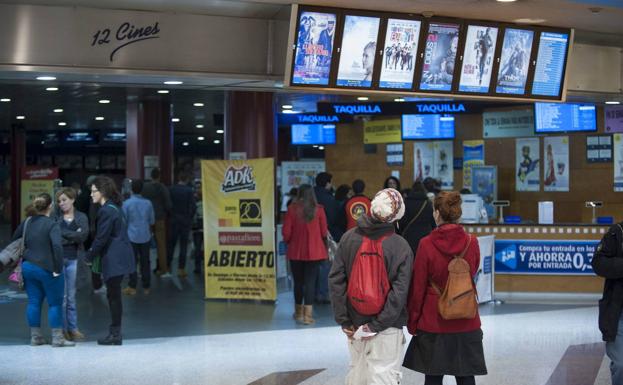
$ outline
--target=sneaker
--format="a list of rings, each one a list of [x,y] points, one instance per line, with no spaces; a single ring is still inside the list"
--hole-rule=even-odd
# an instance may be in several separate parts
[[[148,288],[144,289],[143,290],[143,294],[145,295],[149,295],[150,293],[150,289]]]
[[[131,287],[126,287],[123,291],[124,294],[130,296],[134,296],[136,293],[136,289]]]
[[[93,291],[94,294],[106,294],[107,292],[106,286],[104,285],[98,289]]]
[[[183,278],[187,277],[187,273],[184,268],[178,268],[178,269],[177,273],[178,277]]]
[[[167,272],[162,274],[161,273],[160,278],[171,278],[172,276],[170,272]]]

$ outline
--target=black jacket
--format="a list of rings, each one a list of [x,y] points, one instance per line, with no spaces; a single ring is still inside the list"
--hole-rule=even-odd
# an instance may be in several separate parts
[[[34,215],[30,220],[27,227],[25,237],[25,249],[23,259],[40,267],[45,270],[59,274],[63,272],[63,251],[61,233],[58,223],[53,219],[43,215]],[[19,225],[14,234],[12,241],[16,240],[22,237],[24,222]]]
[[[433,205],[430,201],[425,193],[415,193],[405,198],[405,214],[399,222],[398,231],[408,242],[414,254],[417,250],[420,240],[429,234],[436,226],[433,216]],[[420,211],[421,208],[423,210],[410,226],[409,224]]]
[[[106,202],[98,211],[97,215],[96,228],[97,228],[95,238],[86,254],[86,260],[91,261],[99,254],[102,258],[102,272],[104,280],[114,277],[133,273],[136,269],[134,256],[132,247],[127,234],[127,225],[123,216],[121,209],[111,202]]]
[[[345,228],[341,226],[342,221],[340,216],[343,209],[330,192],[325,188],[319,186],[315,186],[314,190],[317,202],[323,206],[326,214],[328,230],[335,241],[339,241],[344,233]]]
[[[67,259],[67,250],[71,249],[75,249],[78,258],[84,253],[84,243],[89,236],[89,220],[85,214],[78,210],[74,210],[74,220],[67,226],[63,225],[63,214],[59,210],[56,215],[56,219],[61,229],[62,243],[64,249],[65,257]]]
[[[194,218],[197,207],[195,200],[193,189],[186,185],[177,184],[170,187],[169,190],[170,197],[173,209],[171,212],[171,220],[174,225],[190,228]]]
[[[602,277],[606,278],[602,298],[599,302],[599,326],[604,341],[610,342],[614,341],[617,335],[619,321],[623,305],[623,253],[622,249],[623,235],[620,225],[613,225],[603,237],[597,248],[592,260],[592,266],[596,274]]]

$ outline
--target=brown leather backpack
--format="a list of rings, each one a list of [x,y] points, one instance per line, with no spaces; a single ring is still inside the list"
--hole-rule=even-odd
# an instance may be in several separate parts
[[[433,281],[429,279],[431,285],[439,296],[438,305],[438,310],[443,319],[447,320],[462,319],[473,319],[477,313],[478,306],[476,289],[471,275],[469,263],[463,258],[471,243],[472,236],[468,235],[468,240],[467,245],[460,255],[455,255],[448,265],[449,275],[443,293]]]

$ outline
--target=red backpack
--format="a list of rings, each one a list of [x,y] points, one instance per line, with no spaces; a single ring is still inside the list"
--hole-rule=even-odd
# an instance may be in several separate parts
[[[381,312],[385,304],[388,293],[391,288],[388,277],[383,253],[382,242],[390,235],[385,235],[375,241],[363,235],[362,243],[354,259],[353,265],[349,279],[347,291],[347,297],[354,309],[359,313],[363,315],[375,315]]]

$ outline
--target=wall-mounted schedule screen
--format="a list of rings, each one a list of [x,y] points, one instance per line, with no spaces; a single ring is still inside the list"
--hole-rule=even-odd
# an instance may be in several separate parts
[[[336,140],[336,125],[312,124],[293,124],[291,127],[291,141],[293,145],[314,145],[335,144]]]
[[[596,116],[596,109],[595,105],[585,104],[557,103],[535,103],[535,133],[571,132],[588,131],[597,131]]]
[[[504,94],[523,95],[525,91],[534,36],[534,32],[530,30],[524,30],[508,28],[505,30],[496,88],[497,94]]]
[[[567,54],[569,39],[569,34],[563,33],[541,32],[533,84],[532,91],[532,95],[536,95],[558,97],[560,93],[564,74],[564,66]]]
[[[410,114],[408,115],[402,115],[402,137],[406,140],[410,139],[414,140],[435,139],[452,139],[455,135],[454,116],[444,116],[437,114],[418,115],[414,114]]]

